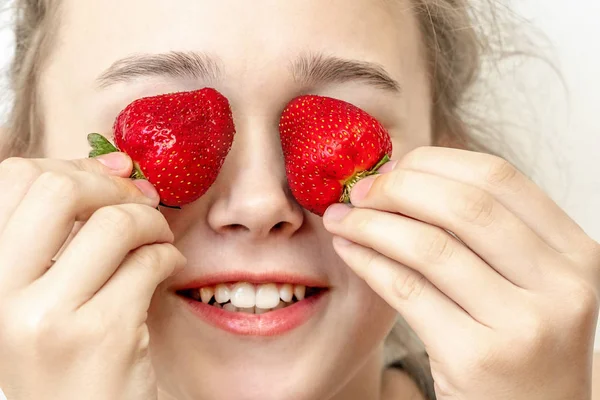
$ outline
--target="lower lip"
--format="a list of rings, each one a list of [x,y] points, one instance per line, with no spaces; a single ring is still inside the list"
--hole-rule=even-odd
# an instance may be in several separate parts
[[[282,335],[300,326],[306,322],[318,311],[326,296],[327,292],[326,290],[317,294],[279,310],[271,311],[264,314],[248,314],[240,312],[231,312],[182,296],[181,297],[189,306],[192,312],[210,324],[225,331],[238,335],[251,336],[271,336]]]

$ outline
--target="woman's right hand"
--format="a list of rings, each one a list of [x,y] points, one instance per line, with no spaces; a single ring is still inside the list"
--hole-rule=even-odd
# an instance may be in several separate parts
[[[121,152],[97,158],[71,161],[13,158],[0,163],[0,385],[9,400],[57,399],[142,400],[157,399],[157,388],[148,352],[149,338],[146,317],[151,298],[159,283],[183,267],[185,259],[173,245],[174,237],[164,217],[156,210],[159,200],[155,189],[146,181],[133,182],[128,178],[133,162]],[[86,222],[75,232],[77,221]]]

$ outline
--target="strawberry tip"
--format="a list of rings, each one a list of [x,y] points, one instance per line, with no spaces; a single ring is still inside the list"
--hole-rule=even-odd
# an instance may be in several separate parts
[[[178,206],[173,206],[167,205],[161,202],[160,204],[159,202],[159,206],[171,209],[176,209],[180,210],[182,208]]]

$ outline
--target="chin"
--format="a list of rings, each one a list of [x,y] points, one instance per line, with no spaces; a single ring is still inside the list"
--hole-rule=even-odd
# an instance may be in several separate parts
[[[311,291],[309,296],[286,307],[274,310],[266,322],[276,321],[276,329],[257,330],[263,315],[233,313],[214,306],[210,301],[204,304],[184,293],[168,294],[154,299],[149,312],[150,346],[153,363],[161,391],[179,400],[323,400],[332,398],[346,384],[360,374],[360,370],[381,346],[397,314],[360,281],[354,288],[357,296],[347,296],[348,291],[324,290]],[[291,326],[278,320],[292,321]]]
[[[280,357],[276,364],[268,365],[255,359],[243,361],[239,357],[236,365],[230,361],[220,365],[209,365],[215,362],[199,361],[193,366],[170,368],[157,367],[158,383],[161,391],[178,400],[310,400],[331,398],[332,394],[338,389],[331,384],[335,382],[330,374],[324,374],[332,367],[325,366],[323,371],[319,366],[325,360],[309,365],[299,362],[286,362],[285,357]],[[164,400],[172,400],[167,395]],[[155,361],[153,365],[158,365],[159,361]]]

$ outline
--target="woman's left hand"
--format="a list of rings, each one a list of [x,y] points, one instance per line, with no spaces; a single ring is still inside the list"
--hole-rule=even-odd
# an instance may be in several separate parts
[[[503,159],[486,154],[439,147],[423,147],[410,152],[399,161],[386,164],[380,174],[360,181],[351,192],[352,207],[342,204],[331,205],[324,217],[325,226],[334,236],[334,246],[340,257],[384,299],[404,317],[425,344],[430,357],[439,400],[588,400],[591,396],[591,362],[599,303],[600,245],[592,239],[536,185]]]

